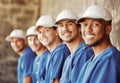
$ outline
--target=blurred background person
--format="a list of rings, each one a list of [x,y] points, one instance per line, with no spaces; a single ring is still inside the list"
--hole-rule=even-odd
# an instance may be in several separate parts
[[[26,41],[25,34],[21,29],[15,29],[10,33],[11,34],[6,37],[6,41],[9,41],[11,44],[11,46],[15,52],[19,54],[20,58],[19,56],[18,63],[17,71],[18,75],[18,83],[32,83],[32,78],[31,78],[33,67],[33,62],[36,55],[27,45]]]
[[[28,44],[30,47],[37,55],[34,61],[33,68],[33,72],[32,77],[33,83],[46,83],[44,82],[45,80],[46,69],[45,66],[46,68],[46,63],[49,52],[45,46],[44,46],[39,42],[37,32],[35,30],[35,26],[30,26],[32,27],[28,28],[26,35],[26,36],[28,43]]]

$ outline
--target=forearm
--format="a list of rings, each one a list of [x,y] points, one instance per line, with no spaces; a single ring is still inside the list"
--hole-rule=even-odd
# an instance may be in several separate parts
[[[32,80],[31,76],[27,76],[23,78],[23,83],[32,83]]]
[[[59,81],[56,77],[53,81],[53,83],[59,83]]]

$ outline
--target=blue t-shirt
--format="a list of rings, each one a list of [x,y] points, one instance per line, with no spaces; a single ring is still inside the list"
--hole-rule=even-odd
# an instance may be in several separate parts
[[[74,53],[67,57],[67,58],[64,65],[62,73],[62,77],[60,79],[60,83],[76,83],[76,82],[78,78],[79,72],[80,74],[81,69],[87,60],[93,55],[93,51],[92,48],[91,48],[87,46],[86,46],[84,42],[82,42],[76,49]]]
[[[67,57],[70,53],[69,49],[68,48],[65,44],[60,44],[60,45],[56,47],[52,53],[51,53],[49,57],[48,55],[48,60],[46,66],[46,72],[47,70],[46,75],[46,83],[52,83],[55,78],[60,79],[61,76],[64,63]]]
[[[120,83],[120,53],[116,48],[112,46],[112,47],[109,48],[103,52],[98,56],[97,56],[94,60],[92,56],[91,59],[87,61],[87,62],[82,69],[80,73],[79,78],[77,82],[78,83]]]
[[[36,56],[36,54],[28,47],[26,48],[25,49],[22,56],[19,57],[18,62],[17,73],[18,71],[18,83],[23,83],[23,78],[26,76],[31,76],[32,75],[33,65],[34,59]]]
[[[33,83],[44,83],[45,82],[45,78],[46,68],[45,69],[46,65],[47,58],[50,53],[48,50],[46,51],[41,55],[40,56],[36,56],[35,61],[34,59],[33,70],[32,77]]]

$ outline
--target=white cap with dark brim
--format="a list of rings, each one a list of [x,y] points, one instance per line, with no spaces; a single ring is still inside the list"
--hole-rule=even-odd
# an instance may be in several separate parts
[[[11,41],[11,38],[15,37],[16,38],[20,38],[25,39],[25,32],[24,34],[23,30],[19,29],[15,29],[10,33],[11,34],[6,37],[6,41]]]
[[[30,29],[29,27],[26,33],[26,37],[31,36],[29,35],[33,35],[37,36],[37,32],[35,30],[36,27],[35,26],[31,26]]]
[[[102,19],[106,21],[108,21],[112,20],[112,16],[110,12],[105,8],[101,6],[97,5],[93,5],[87,9],[83,14],[82,17],[79,18],[77,22],[78,23],[80,23],[83,19],[87,18],[98,19]]]
[[[68,19],[69,20],[77,20],[77,15],[73,12],[69,10],[64,10],[59,14],[57,15],[59,16],[57,16],[55,24],[56,24],[60,21]]]
[[[55,26],[55,25],[51,16],[49,15],[44,15],[42,16],[37,20],[36,25],[35,23],[36,29],[34,30],[37,30],[38,26],[48,27],[52,27]]]

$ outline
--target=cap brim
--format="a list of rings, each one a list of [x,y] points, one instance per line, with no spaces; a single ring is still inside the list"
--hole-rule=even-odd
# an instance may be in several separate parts
[[[11,39],[10,35],[9,37],[8,35],[5,39],[6,41],[10,41]]]
[[[101,19],[105,20],[103,18],[99,18],[93,17],[82,17],[76,22],[78,23],[83,22],[84,19],[95,19],[96,20]]]
[[[38,25],[35,27],[35,31],[37,31],[38,27],[56,27],[56,25],[51,26],[49,25]]]
[[[57,24],[61,21],[68,20],[72,21],[76,21],[76,19],[73,19],[66,18],[59,20],[54,23]]]
[[[35,26],[34,32],[35,31],[37,31],[37,28],[40,26]]]
[[[85,18],[81,18],[76,22],[78,23],[82,22]]]
[[[14,36],[10,37],[12,36],[7,36],[5,39],[5,40],[10,42],[12,40],[10,39],[14,37],[17,38],[25,39],[27,37],[22,37]]]

